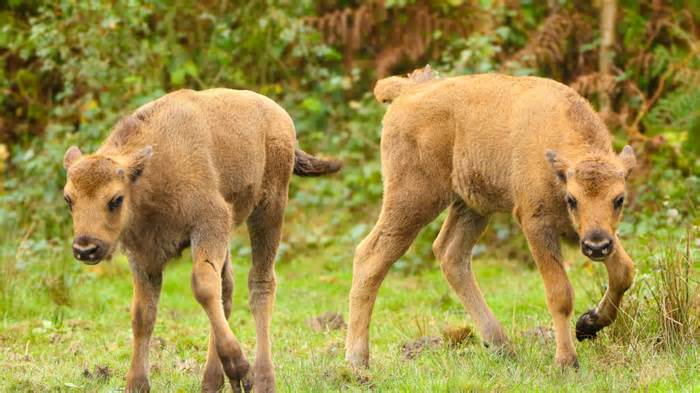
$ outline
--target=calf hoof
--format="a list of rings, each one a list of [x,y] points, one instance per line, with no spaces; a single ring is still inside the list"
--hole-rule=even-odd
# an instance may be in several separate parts
[[[242,392],[247,393],[253,392],[253,389],[254,383],[250,372],[241,380],[240,384],[240,388]],[[257,387],[255,391],[257,392]]]
[[[494,354],[501,357],[512,359],[516,357],[516,353],[514,348],[511,343],[507,340],[501,341],[494,343],[490,343],[487,341],[482,342],[483,346],[489,350]]]
[[[557,366],[564,368],[572,368],[576,370],[580,369],[579,368],[579,364],[576,353],[572,355],[557,356],[555,359],[555,362]]]
[[[369,353],[354,353],[347,350],[345,357],[346,362],[354,369],[369,369]]]
[[[516,357],[516,352],[513,346],[508,342],[498,346],[494,346],[494,353],[504,358],[511,359],[515,359]]]
[[[252,378],[254,390],[255,393],[275,393],[275,377],[274,372],[266,371],[260,371],[254,370],[252,374]]]
[[[206,370],[203,377],[201,391],[204,393],[214,393],[221,392],[224,387],[224,374],[222,369],[218,367],[218,370]]]
[[[149,383],[148,378],[144,376],[140,376],[136,377],[127,376],[127,380],[126,393],[143,393],[150,392],[150,387]]]
[[[578,341],[582,341],[588,339],[593,339],[597,337],[597,332],[601,330],[605,326],[600,322],[596,313],[594,309],[592,309],[581,315],[576,324],[576,337]]]
[[[250,370],[250,366],[247,360],[242,355],[235,358],[222,357],[221,359],[223,368],[225,373],[228,378],[234,392],[252,392],[252,383],[251,383],[248,375]]]

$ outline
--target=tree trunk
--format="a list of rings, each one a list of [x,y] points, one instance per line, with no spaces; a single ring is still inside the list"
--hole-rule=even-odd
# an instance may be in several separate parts
[[[616,26],[617,0],[602,0],[601,5],[600,20],[601,42],[599,57],[599,71],[602,78],[610,75],[613,62]],[[600,112],[605,114],[611,111],[611,99],[608,91],[601,91],[599,96],[600,104]]]

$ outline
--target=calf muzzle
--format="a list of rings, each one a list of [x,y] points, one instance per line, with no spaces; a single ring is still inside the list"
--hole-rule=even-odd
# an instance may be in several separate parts
[[[99,263],[105,256],[108,250],[107,244],[101,240],[88,236],[79,236],[75,238],[72,246],[74,257],[86,264],[91,265]]]
[[[600,261],[605,259],[613,253],[614,249],[613,239],[604,232],[599,230],[595,230],[585,236],[581,242],[581,250],[584,255],[589,258],[596,261]]]

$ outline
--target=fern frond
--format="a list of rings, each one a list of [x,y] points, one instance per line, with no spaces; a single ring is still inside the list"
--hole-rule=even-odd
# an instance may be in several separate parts
[[[667,95],[659,100],[645,117],[643,121],[644,125],[653,133],[657,133],[663,131],[688,131],[694,123],[698,121],[700,116],[700,90],[693,88],[689,89],[681,88]]]

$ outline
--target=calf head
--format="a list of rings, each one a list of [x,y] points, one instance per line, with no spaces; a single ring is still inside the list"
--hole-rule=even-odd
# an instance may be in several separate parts
[[[111,257],[130,218],[131,187],[139,178],[152,154],[152,147],[148,146],[130,155],[110,157],[98,154],[83,156],[78,148],[73,146],[66,151],[64,158],[64,167],[67,171],[67,180],[64,190],[64,198],[72,214],[74,231],[73,252],[75,258],[87,264],[97,264],[103,259]]]
[[[614,253],[617,227],[621,219],[625,196],[625,181],[636,162],[634,152],[630,146],[625,146],[619,155],[599,153],[590,153],[572,162],[551,150],[546,151],[546,159],[550,164],[563,191],[566,205],[573,225],[579,236],[582,253],[588,258],[598,261],[605,259]]]

